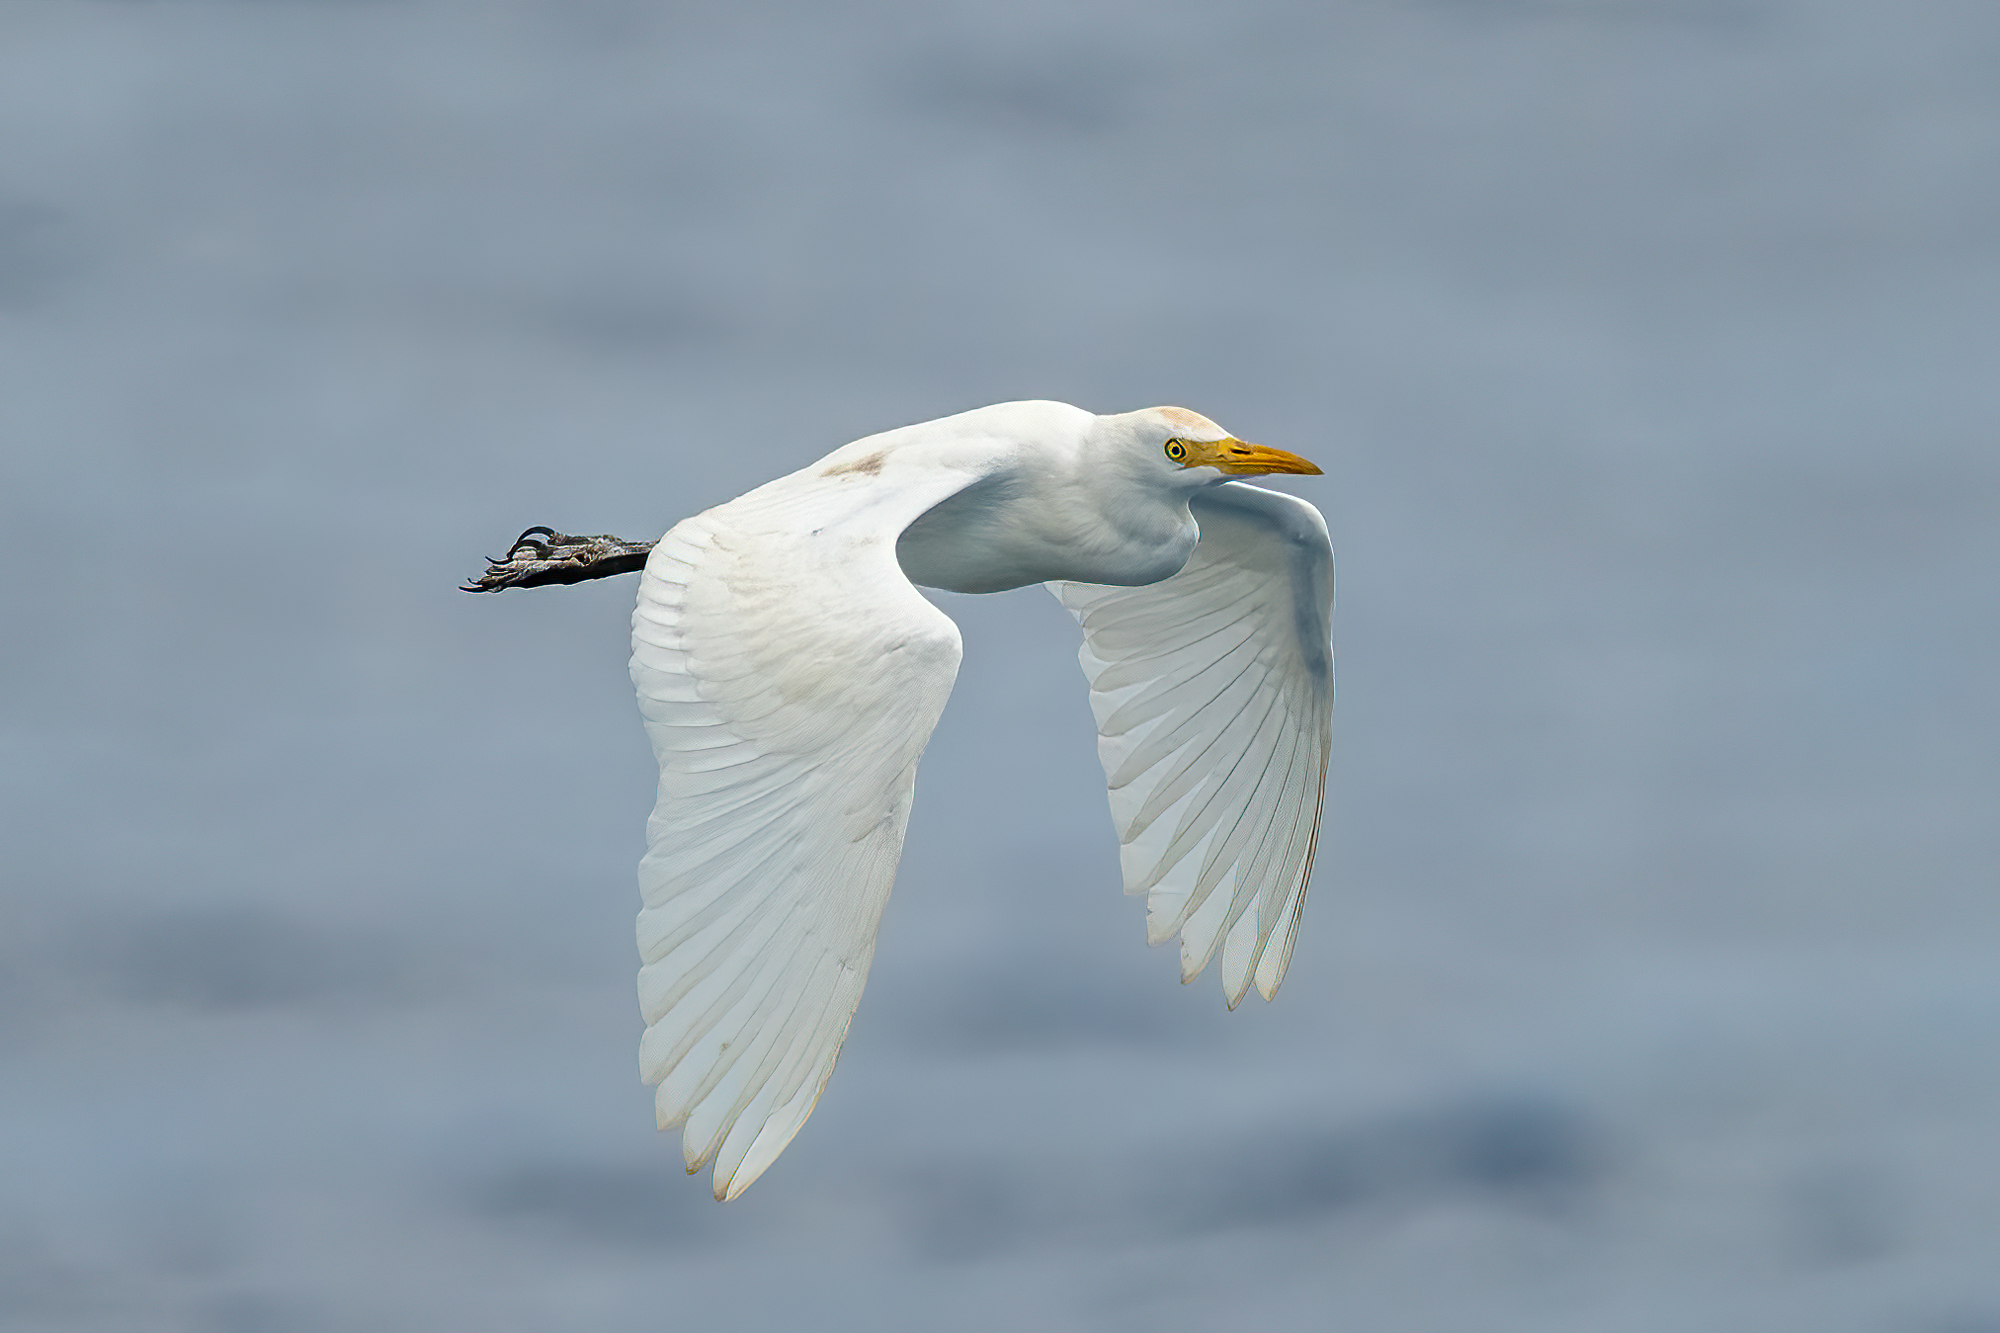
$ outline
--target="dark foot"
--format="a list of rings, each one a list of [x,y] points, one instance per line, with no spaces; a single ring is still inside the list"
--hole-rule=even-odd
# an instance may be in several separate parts
[[[563,534],[544,526],[535,526],[522,533],[503,558],[488,557],[488,569],[474,581],[460,587],[467,592],[495,592],[509,588],[574,583],[641,570],[655,542],[632,542],[606,535],[580,537]]]

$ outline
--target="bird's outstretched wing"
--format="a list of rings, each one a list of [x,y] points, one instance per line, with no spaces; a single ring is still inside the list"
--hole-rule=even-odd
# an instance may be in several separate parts
[[[905,494],[892,514],[840,479],[786,479],[675,526],[649,556],[634,615],[631,672],[661,773],[641,874],[641,1074],[656,1090],[658,1125],[681,1126],[689,1173],[713,1160],[715,1197],[734,1198],[767,1168],[804,1124],[830,1074],[862,990],[906,829],[916,766],[954,682],[961,650],[957,628],[910,585],[895,562],[894,533],[937,497]]]
[[[1331,738],[1333,557],[1325,523],[1313,505],[1286,495],[1233,481],[1199,492],[1190,505],[1201,531],[1194,553],[1181,572],[1157,584],[1130,588],[1064,582],[1050,586],[1084,628],[1081,662],[1089,679],[1127,894],[1148,894],[1148,941],[1158,945],[1179,931],[1184,982],[1198,974],[1220,946],[1222,985],[1232,1009],[1252,984],[1269,1000],[1288,967],[1317,841]]]

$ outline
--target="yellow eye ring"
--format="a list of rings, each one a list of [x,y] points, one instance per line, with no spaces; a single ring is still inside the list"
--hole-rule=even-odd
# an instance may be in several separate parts
[[[1176,462],[1181,462],[1185,460],[1187,453],[1186,443],[1179,439],[1169,439],[1165,445],[1165,452],[1168,458]]]

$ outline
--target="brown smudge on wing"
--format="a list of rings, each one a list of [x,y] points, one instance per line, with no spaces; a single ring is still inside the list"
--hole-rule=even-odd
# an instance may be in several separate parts
[[[878,451],[858,459],[833,465],[825,469],[820,475],[828,477],[847,474],[870,475],[879,475],[886,458],[886,451]]]

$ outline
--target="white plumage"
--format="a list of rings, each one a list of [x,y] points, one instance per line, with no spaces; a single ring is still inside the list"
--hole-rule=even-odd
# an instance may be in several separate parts
[[[657,1085],[658,1125],[681,1126],[688,1171],[713,1161],[716,1198],[735,1198],[772,1163],[805,1121],[831,1071],[862,990],[907,825],[917,762],[942,711],[961,660],[958,630],[915,585],[982,593],[1044,581],[1079,619],[1127,893],[1148,895],[1148,939],[1181,936],[1184,980],[1216,955],[1231,1008],[1253,983],[1268,1000],[1288,964],[1316,841],[1330,744],[1332,555],[1323,520],[1302,500],[1224,479],[1230,474],[1318,471],[1298,456],[1237,441],[1205,418],[1171,407],[1102,418],[1059,403],[1008,403],[869,437],[672,528],[649,555],[633,620],[632,676],[662,775],[640,876],[641,1075]]]

